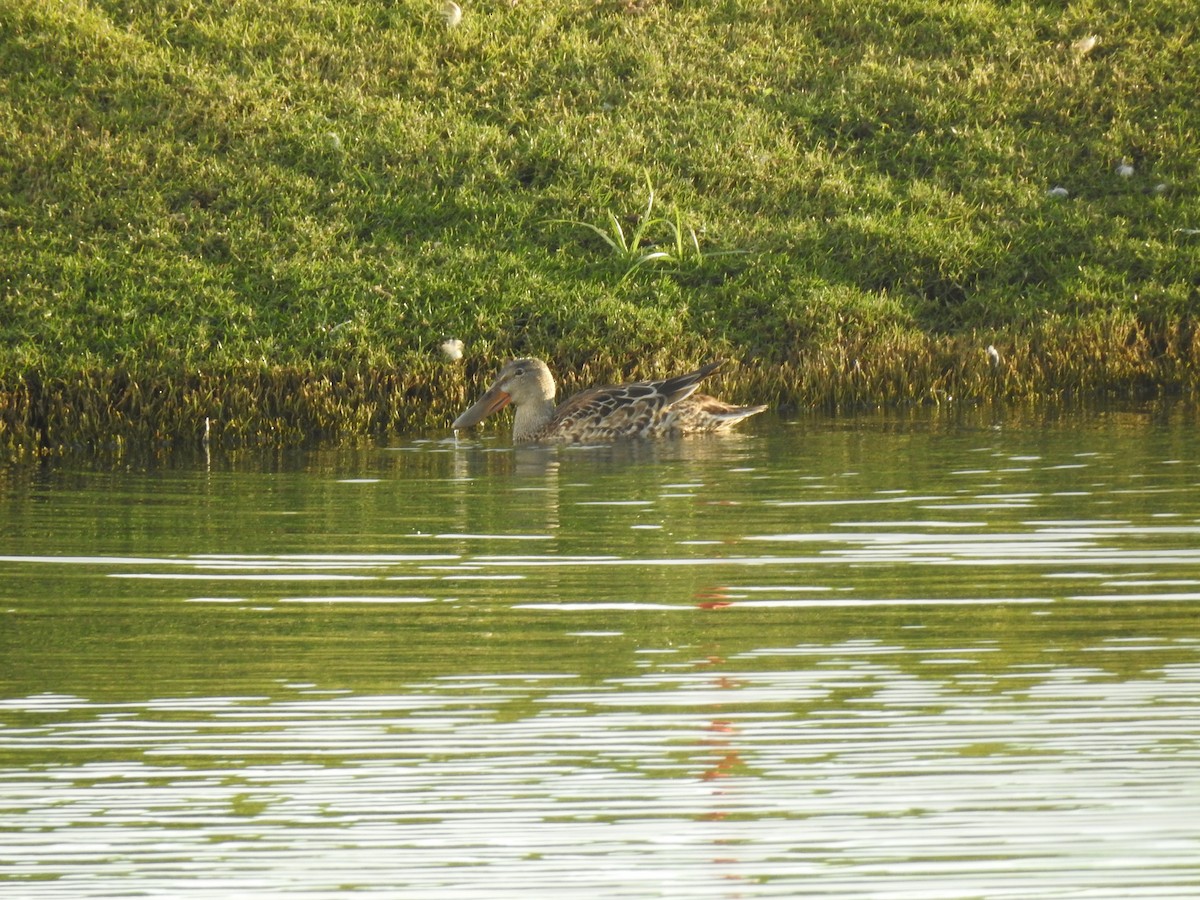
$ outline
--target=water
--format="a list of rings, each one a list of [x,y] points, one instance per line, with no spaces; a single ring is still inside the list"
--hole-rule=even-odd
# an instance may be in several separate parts
[[[389,447],[261,460],[211,459],[118,472],[76,463],[0,472],[0,896],[29,898],[126,896],[663,897],[1079,898],[1200,896],[1200,446],[1191,414],[1151,415],[1134,411],[1043,422],[1031,418],[761,421],[744,437],[593,450],[513,451],[496,442],[398,441]]]

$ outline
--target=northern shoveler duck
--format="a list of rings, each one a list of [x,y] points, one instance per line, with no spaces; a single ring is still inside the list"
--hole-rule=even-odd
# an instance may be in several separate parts
[[[582,443],[726,431],[741,420],[765,410],[765,406],[736,407],[709,396],[695,393],[700,381],[718,368],[719,362],[710,363],[695,371],[658,381],[588,388],[555,406],[556,384],[548,367],[542,360],[527,358],[507,362],[484,395],[453,422],[456,431],[472,427],[510,403],[514,406],[513,443]]]

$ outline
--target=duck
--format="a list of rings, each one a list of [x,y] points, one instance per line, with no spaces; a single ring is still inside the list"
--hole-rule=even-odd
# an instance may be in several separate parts
[[[725,432],[746,418],[765,411],[766,405],[736,406],[696,391],[701,381],[719,368],[722,361],[713,361],[691,372],[659,380],[587,388],[556,405],[557,385],[547,363],[537,358],[521,358],[505,363],[486,392],[451,424],[455,433],[473,427],[510,404],[515,408],[512,435],[513,444],[598,443],[621,440]]]

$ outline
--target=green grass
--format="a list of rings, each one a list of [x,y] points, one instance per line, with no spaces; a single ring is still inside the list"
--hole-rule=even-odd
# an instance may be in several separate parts
[[[544,355],[573,382],[656,374],[717,354],[739,360],[723,386],[732,397],[790,404],[881,403],[1195,387],[1200,312],[1199,47],[1193,2],[1047,4],[893,0],[874,2],[493,0],[465,3],[462,25],[446,28],[437,0],[276,0],[214,4],[157,0],[0,0],[0,447],[9,451],[111,440],[193,440],[206,416],[238,441],[442,426],[495,363],[518,352]],[[628,240],[647,219],[647,181],[663,214],[640,234],[639,252],[667,254],[636,266],[605,241],[618,227]],[[468,344],[461,371],[439,360],[437,346],[450,335]],[[1085,55],[1072,45],[1093,33],[1100,41]],[[988,364],[988,344],[1002,351],[1002,367]]]

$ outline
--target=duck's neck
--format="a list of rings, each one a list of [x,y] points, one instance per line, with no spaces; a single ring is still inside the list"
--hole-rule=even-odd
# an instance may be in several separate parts
[[[545,427],[553,418],[556,407],[552,399],[545,399],[538,401],[530,401],[516,407],[513,425],[513,443],[519,443],[537,440]]]

